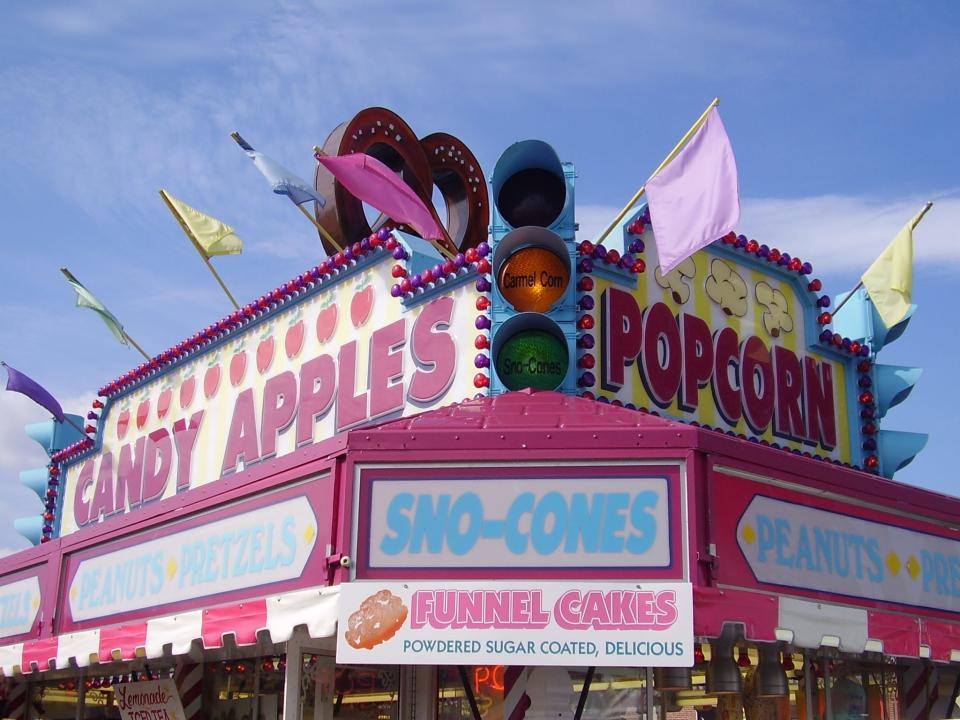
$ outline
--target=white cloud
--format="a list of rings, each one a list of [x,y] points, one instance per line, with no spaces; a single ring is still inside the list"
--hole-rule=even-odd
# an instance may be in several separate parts
[[[934,199],[934,205],[915,232],[915,258],[918,263],[960,263],[960,189],[909,198],[884,199],[853,196],[831,195],[801,198],[748,198],[743,200],[741,222],[738,231],[758,241],[809,261],[816,267],[825,267],[833,271],[866,269],[902,226],[919,211],[927,199]],[[621,209],[610,206],[585,205],[577,207],[577,218],[580,225],[579,238],[595,238]]]

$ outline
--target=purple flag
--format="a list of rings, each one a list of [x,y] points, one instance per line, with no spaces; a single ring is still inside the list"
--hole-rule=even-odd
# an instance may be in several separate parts
[[[691,255],[735,228],[740,218],[738,177],[734,155],[717,109],[713,108],[702,126],[669,164],[645,185],[661,271],[664,276]]]
[[[6,390],[21,393],[49,411],[58,421],[64,422],[64,414],[60,405],[50,393],[33,380],[0,360],[0,364],[6,368],[8,376]]]
[[[372,206],[398,223],[409,225],[426,240],[439,240],[443,238],[443,232],[438,226],[430,211],[416,194],[402,179],[379,160],[363,153],[341,156],[328,156],[318,155],[316,159],[354,196]]]

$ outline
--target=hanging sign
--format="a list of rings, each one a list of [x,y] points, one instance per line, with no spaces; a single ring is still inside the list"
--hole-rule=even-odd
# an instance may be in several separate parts
[[[36,622],[41,604],[41,592],[39,576],[33,575],[0,585],[0,637],[9,637],[29,632]]]
[[[357,582],[342,584],[336,658],[339,663],[478,665],[485,664],[581,666],[627,666],[690,667],[693,663],[692,589],[690,583],[440,582]]]
[[[122,720],[185,720],[184,710],[174,682],[171,678],[145,682],[139,682],[114,685],[114,698]]]

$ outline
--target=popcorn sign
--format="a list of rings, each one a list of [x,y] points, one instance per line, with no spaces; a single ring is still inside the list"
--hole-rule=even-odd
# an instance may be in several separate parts
[[[336,661],[344,663],[420,664],[476,664],[690,667],[693,662],[692,592],[690,583],[616,583],[512,582],[493,585],[489,582],[399,583],[355,582],[342,585]]]
[[[654,242],[646,244],[647,265],[655,271],[637,275],[632,281],[596,273],[592,294],[597,317],[598,373],[595,394],[628,405],[659,411],[668,416],[849,463],[861,463],[860,449],[852,436],[859,429],[849,413],[856,407],[855,356],[818,343],[817,301],[800,276],[759,261],[733,256],[715,245],[701,250],[664,276],[659,270]]]

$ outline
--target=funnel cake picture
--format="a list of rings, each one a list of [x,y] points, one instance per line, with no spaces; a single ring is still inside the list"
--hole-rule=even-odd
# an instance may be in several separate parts
[[[402,626],[408,615],[408,609],[403,603],[401,598],[394,595],[388,590],[384,589],[364,599],[357,611],[351,614],[348,620],[348,629],[345,633],[345,638],[352,647],[359,649],[370,649],[392,638]]]

